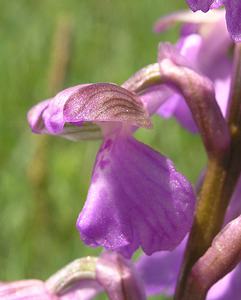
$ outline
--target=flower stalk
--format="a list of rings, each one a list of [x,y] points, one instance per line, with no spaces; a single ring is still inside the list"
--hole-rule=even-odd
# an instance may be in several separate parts
[[[192,267],[205,252],[211,244],[214,237],[219,231],[223,223],[225,212],[240,174],[241,127],[241,96],[241,86],[240,82],[241,78],[241,49],[240,45],[236,45],[232,77],[232,81],[229,104],[230,102],[229,111],[228,122],[231,138],[231,145],[230,150],[222,157],[209,157],[207,172],[200,192],[198,198],[198,202],[193,225],[190,235],[178,284],[176,292],[175,299],[197,299],[193,296],[198,293],[196,282],[190,279]],[[206,299],[204,295],[199,299]]]

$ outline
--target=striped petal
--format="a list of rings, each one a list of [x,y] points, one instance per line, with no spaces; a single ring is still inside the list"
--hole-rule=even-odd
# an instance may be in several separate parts
[[[107,122],[125,124],[130,126],[145,127],[150,127],[150,122],[148,114],[143,104],[138,96],[128,90],[116,85],[108,83],[97,83],[93,84],[79,85],[65,90],[57,94],[54,98],[46,100],[38,104],[31,109],[28,114],[28,120],[33,132],[43,134],[41,133],[59,135],[73,140],[101,138],[99,125],[103,122]]]

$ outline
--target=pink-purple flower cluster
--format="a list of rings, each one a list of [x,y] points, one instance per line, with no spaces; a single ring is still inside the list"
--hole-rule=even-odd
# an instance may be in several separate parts
[[[88,274],[85,269],[80,271],[80,265],[75,263],[61,271],[46,281],[32,280],[0,284],[0,298],[8,300],[27,299],[66,300],[91,299],[100,292],[105,291],[111,299],[146,299],[146,295],[156,295],[161,293],[169,296],[173,296],[186,244],[186,238],[192,226],[195,209],[195,193],[190,182],[178,171],[171,160],[150,147],[137,140],[133,135],[138,128],[151,128],[151,115],[156,114],[164,118],[175,117],[182,126],[193,133],[200,133],[209,161],[222,158],[223,164],[231,164],[227,158],[235,149],[230,146],[233,135],[226,121],[229,116],[229,101],[234,79],[232,77],[233,60],[231,55],[234,42],[229,36],[228,30],[235,41],[241,41],[241,2],[235,0],[213,1],[200,1],[187,0],[191,9],[204,11],[224,5],[226,9],[227,31],[222,10],[194,15],[190,12],[179,12],[162,18],[155,24],[155,31],[162,32],[177,22],[181,24],[181,33],[176,45],[160,43],[157,62],[142,69],[120,86],[112,83],[97,83],[81,84],[61,91],[57,95],[34,106],[28,113],[28,121],[33,133],[55,135],[76,141],[92,139],[102,139],[95,161],[87,198],[77,220],[77,228],[83,241],[93,247],[102,246],[106,251],[100,257],[93,260],[94,266]],[[201,299],[218,300],[239,299],[241,291],[239,256],[241,239],[240,224],[241,204],[240,199],[241,180],[240,176],[225,216],[225,226],[195,263],[190,276],[188,284],[195,286],[203,294]],[[140,246],[145,254],[141,256],[134,266],[128,261]]]

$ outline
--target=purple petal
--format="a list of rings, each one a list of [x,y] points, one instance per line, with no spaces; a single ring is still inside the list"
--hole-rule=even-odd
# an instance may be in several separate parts
[[[234,41],[239,42],[241,41],[241,17],[240,19],[241,11],[241,2],[238,0],[186,0],[189,6],[193,11],[202,10],[203,12],[207,12],[210,8],[216,8],[222,6],[220,5],[224,5],[226,9],[226,17],[227,27],[230,34]]]
[[[176,108],[180,99],[181,96],[172,92],[172,95],[161,105],[157,111],[157,114],[164,118],[169,118],[173,116]]]
[[[213,4],[214,0],[186,0],[186,1],[191,9],[194,11],[201,10],[204,12],[207,12],[212,4]]]
[[[232,37],[236,42],[240,42],[241,40],[241,1],[239,0],[225,0],[224,3],[226,10],[226,19],[228,31],[229,31]]]
[[[114,252],[104,252],[99,259],[97,263],[96,272],[96,277],[98,281],[105,290],[109,297],[109,299],[121,300],[126,299],[133,299],[144,300],[146,299],[143,285],[141,280],[130,261],[125,259],[121,255]]]
[[[63,116],[63,108],[65,103],[71,95],[77,90],[82,89],[80,88],[86,85],[81,85],[66,89],[59,93],[53,98],[43,101],[31,108],[27,115],[28,121],[33,132],[42,134],[40,133],[58,134],[62,132],[64,127],[65,123]]]
[[[161,117],[166,118],[175,117],[180,124],[185,128],[191,132],[193,133],[197,133],[199,131],[198,130],[194,121],[191,113],[189,108],[186,103],[184,98],[180,95],[173,93],[173,95],[162,105],[160,107],[157,111],[157,112]]]
[[[164,44],[161,49],[161,57],[167,57],[174,61],[177,65],[184,65],[195,69],[196,60],[200,47],[202,41],[200,35],[193,34],[179,40],[177,47],[175,47],[169,44]],[[160,116],[165,117],[175,116],[178,121],[182,126],[190,131],[190,132],[195,133],[198,131],[189,108],[186,103],[184,98],[180,95],[175,92],[173,92],[171,97],[162,105],[160,107],[157,112]]]
[[[207,300],[240,300],[241,290],[241,285],[240,281],[241,277],[241,264],[239,264],[235,269],[220,280],[212,287],[208,293],[207,298]]]
[[[78,140],[93,139],[99,139],[102,137],[100,127],[90,122],[78,122],[70,124],[64,123],[66,122],[61,121],[60,128],[61,126],[62,130],[59,134],[61,136],[74,141]],[[57,134],[52,130],[48,131],[45,125],[45,121],[43,119],[43,115],[44,111],[48,109],[52,99],[48,99],[32,107],[27,116],[28,122],[31,128],[34,133],[43,134]]]
[[[57,300],[58,298],[47,291],[43,282],[38,280],[21,280],[23,281],[18,281],[9,283],[5,283],[2,285],[0,285],[0,299],[9,300]]]
[[[176,108],[174,112],[174,115],[181,125],[188,130],[193,133],[197,133],[198,131],[198,129],[193,119],[191,112],[184,99],[182,96],[178,96],[179,99],[177,103]]]
[[[185,238],[179,246],[174,250],[170,252],[166,251],[157,252],[150,256],[142,255],[136,264],[137,270],[143,280],[145,287],[147,296],[151,296],[160,294],[164,294],[166,296],[172,296],[174,293],[178,275],[179,269],[181,265],[183,255],[186,244],[187,239]]]
[[[139,127],[150,127],[150,123],[148,115],[144,108],[142,103],[138,97],[133,93],[117,85],[106,83],[96,83],[84,87],[79,91],[71,95],[65,105],[64,110],[64,119],[68,122],[90,121],[99,122],[126,122]]]
[[[61,295],[54,295],[53,293],[49,292],[43,281],[37,280],[24,280],[20,281],[6,283],[0,283],[0,299],[9,300],[90,300],[94,297],[102,290],[100,286],[96,281],[92,280],[88,280],[82,281],[72,287]]]
[[[169,43],[162,43],[159,45],[158,60],[161,61],[164,59],[169,59],[175,63],[177,65],[191,67],[190,62],[189,58],[187,58],[185,57],[185,53],[189,47],[189,40],[191,40],[191,38],[187,37],[187,38],[180,40],[182,41],[181,43],[184,50],[185,48],[185,52],[183,53],[182,54],[182,49],[178,49],[182,47],[179,47],[179,45],[175,46]],[[191,43],[191,48],[196,47],[197,44],[195,43]],[[187,53],[189,53],[193,54],[193,49],[190,49],[192,50]],[[184,48],[184,44],[185,46],[187,43],[187,47]]]
[[[226,116],[227,109],[228,105],[228,100],[230,88],[231,78],[229,74],[226,78],[220,79],[216,79],[214,83],[216,99],[223,115]]]
[[[207,14],[199,13],[195,21],[195,14],[184,12],[180,12],[169,16],[160,20],[158,24],[163,27],[167,24],[171,25],[176,21],[186,22],[186,24],[198,24],[200,30],[200,34],[189,34],[181,37],[176,47],[164,45],[161,49],[161,55],[166,58],[169,58],[178,65],[184,65],[197,71],[210,78],[214,83],[217,101],[224,115],[225,114],[227,105],[230,85],[231,61],[227,55],[228,49],[233,45],[226,29],[226,26],[223,20],[223,11],[217,11],[216,14],[210,12]],[[172,109],[170,115],[175,116],[181,124],[192,132],[196,132],[197,130],[192,118],[190,111],[185,104],[182,97],[178,96],[173,96],[164,103],[163,110],[160,106],[158,113],[162,116],[166,117],[166,107]],[[206,25],[206,34],[200,29]],[[214,39],[216,43],[212,43]],[[172,103],[176,103],[175,107]],[[217,5],[216,0],[214,5]]]
[[[131,138],[120,134],[119,136],[106,138],[98,153],[91,183],[86,203],[77,221],[77,227],[84,242],[92,246],[103,246],[107,249],[119,251],[129,258],[139,246],[149,255],[156,251],[175,248],[181,241],[191,226],[194,207],[194,195],[190,183],[179,173],[175,169],[171,161],[145,145]]]
[[[85,85],[80,85],[72,87],[71,87],[60,92],[53,98],[51,100],[47,108],[43,113],[43,118],[45,126],[48,132],[52,134],[58,134],[62,132],[64,127],[65,122],[63,112],[64,106],[66,102],[71,96],[77,92],[80,92]],[[77,121],[81,121],[83,120],[79,120]]]
[[[155,23],[154,27],[154,31],[158,33],[161,32],[163,32],[167,30],[174,25],[179,22],[182,23],[196,23],[198,20],[198,24],[200,22],[197,15],[196,17],[192,12],[188,11],[177,11],[179,12],[175,12],[168,15],[163,16]]]
[[[173,112],[173,108],[171,107],[175,106],[174,102],[173,105],[169,100],[167,105],[166,106],[167,101],[169,98],[173,93],[170,89],[163,85],[157,85],[146,89],[141,95],[140,93],[140,98],[150,115],[151,115],[156,112],[158,108],[162,109],[163,113],[163,116],[169,117],[172,113]]]
[[[113,84],[105,83],[79,85],[62,91],[53,98],[40,103],[32,108],[28,114],[28,119],[30,126],[35,133],[45,133],[62,136],[72,140],[100,138],[100,128],[94,122],[100,125],[100,122],[107,122],[124,123],[130,126],[145,127],[150,127],[151,124],[148,113],[140,99],[137,95],[123,88]]]
[[[226,31],[221,35],[219,31],[223,29],[223,22],[218,21],[217,24],[213,24],[209,33],[205,38],[197,34],[192,34],[181,38],[176,47],[169,44],[165,44],[160,47],[159,57],[162,59],[170,58],[176,64],[182,66],[186,66],[208,77],[213,81],[215,89],[216,98],[223,114],[225,114],[227,105],[230,86],[231,62],[227,56],[227,51],[231,45],[231,41]],[[180,123],[183,126],[193,133],[197,132],[197,128],[192,118],[192,115],[183,98],[174,91],[172,96],[168,99],[164,105],[159,108],[158,113],[162,116],[175,116]],[[218,38],[214,38],[217,42],[214,46],[211,40],[218,35]],[[166,107],[171,109],[169,115],[165,113]]]
[[[213,8],[218,8],[224,4],[225,0],[214,0],[210,8],[215,9]]]
[[[46,132],[44,123],[42,119],[42,117],[44,110],[48,107],[50,100],[51,99],[49,99],[39,103],[30,109],[27,115],[28,122],[31,128],[34,133],[44,133]]]
[[[142,255],[136,264],[136,268],[138,272],[143,280],[147,295],[152,296],[160,294],[164,294],[166,296],[173,296],[174,294],[176,284],[178,277],[179,269],[181,265],[182,260],[187,239],[184,239],[182,242],[174,251],[170,252],[164,251],[156,253],[150,256]],[[207,300],[240,300],[241,288],[240,280],[241,276],[241,263],[235,269],[220,280],[210,289],[207,296]]]

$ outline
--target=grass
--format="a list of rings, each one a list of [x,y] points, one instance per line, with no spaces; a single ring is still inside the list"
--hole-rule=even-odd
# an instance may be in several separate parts
[[[0,175],[0,266],[0,280],[16,280],[22,278],[45,278],[76,257],[99,254],[100,249],[90,249],[83,245],[75,228],[76,219],[86,196],[92,167],[99,142],[73,143],[60,138],[35,136],[30,132],[26,119],[26,113],[31,106],[41,100],[50,97],[48,84],[50,68],[53,58],[52,53],[54,34],[58,23],[61,18],[68,21],[72,29],[70,61],[63,87],[85,82],[94,82],[103,81],[121,83],[139,68],[156,60],[158,42],[166,40],[175,41],[177,34],[176,29],[158,36],[152,33],[152,25],[158,17],[174,10],[186,7],[184,1],[138,0],[127,1],[93,0],[84,1],[80,0],[23,0],[19,1],[2,1],[0,12],[1,25],[0,30],[0,89],[1,93],[0,108],[0,128],[1,136],[0,159],[1,166]],[[194,183],[205,162],[205,158],[199,137],[193,136],[180,127],[175,120],[164,120],[154,117],[154,130],[139,130],[136,137],[170,157],[181,171]],[[40,172],[43,179],[36,192],[35,184]]]

